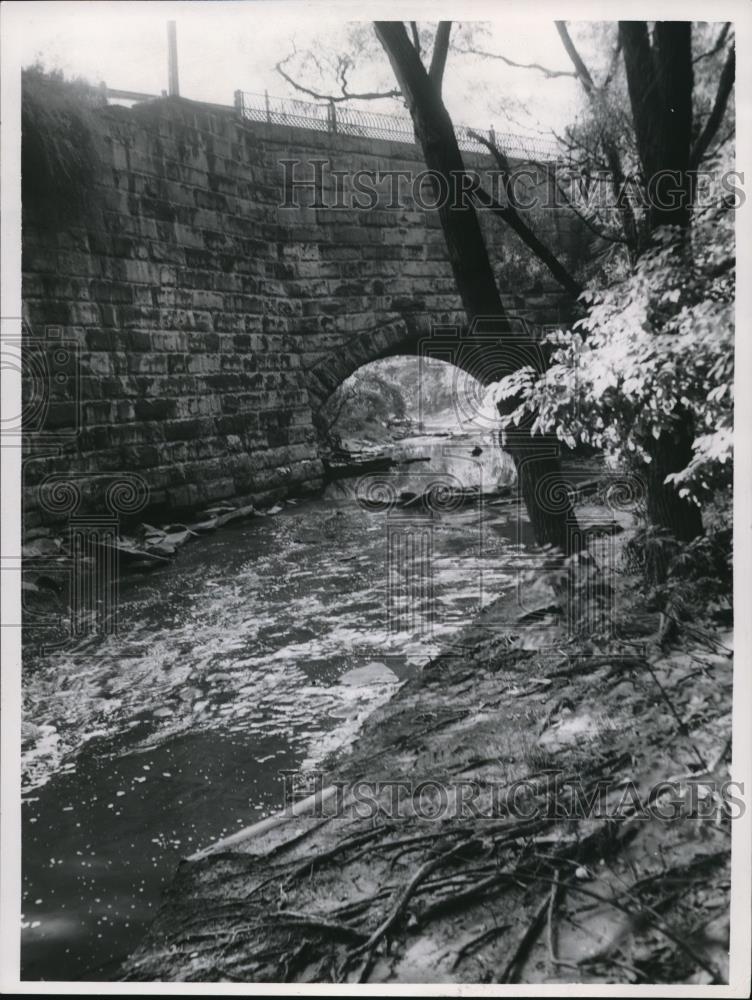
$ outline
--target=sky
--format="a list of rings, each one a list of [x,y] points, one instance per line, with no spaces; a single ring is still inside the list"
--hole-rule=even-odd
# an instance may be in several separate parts
[[[183,97],[231,105],[235,89],[285,97],[294,92],[275,71],[275,63],[297,48],[323,52],[344,40],[344,23],[354,13],[352,4],[269,3],[246,0],[231,3],[190,0],[183,2],[39,2],[4,5],[4,29],[12,32],[12,50],[21,66],[40,61],[45,67],[112,87],[159,95],[167,86],[167,20],[177,21],[180,92]],[[536,71],[510,68],[497,61],[451,55],[445,80],[445,101],[455,121],[486,129],[492,125],[502,131],[536,132],[562,128],[573,117],[580,95],[572,78],[548,80]],[[517,4],[511,21],[507,7],[502,20],[488,23],[478,44],[521,62],[539,62],[553,69],[571,70],[551,19]],[[372,55],[353,75],[353,83],[364,86],[393,80],[387,59],[376,43]],[[436,16],[433,5],[423,7],[428,25]],[[380,102],[377,111],[398,110]],[[583,40],[587,41],[588,26],[582,26]]]

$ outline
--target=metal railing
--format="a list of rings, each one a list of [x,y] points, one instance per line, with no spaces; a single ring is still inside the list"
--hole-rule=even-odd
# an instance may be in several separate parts
[[[413,124],[409,117],[359,110],[331,102],[319,103],[291,98],[274,97],[237,90],[234,96],[234,104],[237,113],[246,120],[279,125],[285,125],[348,136],[361,136],[415,144]],[[540,160],[555,160],[561,155],[555,142],[538,137],[524,136],[492,130],[473,129],[464,125],[454,125],[459,146],[462,150],[483,153],[488,149],[469,133],[475,132],[484,134],[509,156]]]
[[[412,121],[409,117],[355,109],[344,105],[327,102],[318,103],[291,98],[283,98],[235,90],[234,107],[237,113],[246,120],[279,125],[286,125],[346,136],[359,136],[403,142],[414,146],[415,139]],[[471,152],[486,153],[488,148],[469,133],[474,132],[485,135],[510,157],[549,161],[561,159],[561,150],[554,141],[535,136],[527,136],[501,131],[476,129],[460,124],[454,127],[460,149]],[[158,99],[157,95],[110,88],[103,84],[101,88],[105,102],[109,99],[125,99],[136,103]]]

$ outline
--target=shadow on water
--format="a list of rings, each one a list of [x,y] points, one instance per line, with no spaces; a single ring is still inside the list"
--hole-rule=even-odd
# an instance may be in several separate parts
[[[322,498],[286,504],[282,511],[224,529],[182,550],[176,562],[153,573],[121,580],[118,635],[90,638],[41,658],[28,651],[24,671],[23,942],[21,975],[28,979],[106,978],[117,959],[136,944],[155,912],[164,886],[181,857],[282,807],[281,769],[310,767],[353,738],[362,719],[385,700],[485,604],[511,588],[531,538],[513,503],[483,502],[431,513],[430,585],[405,619],[390,613],[396,568],[387,566],[389,511],[363,508],[355,480],[333,484]],[[396,493],[418,493],[428,481],[487,487],[510,482],[509,461],[484,440],[480,455],[470,456],[477,442],[470,438],[401,443],[402,457],[429,456],[429,462],[406,462],[387,473]]]

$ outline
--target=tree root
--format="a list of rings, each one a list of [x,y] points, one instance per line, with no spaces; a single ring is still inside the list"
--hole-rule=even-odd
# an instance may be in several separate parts
[[[419,868],[398,898],[387,916],[370,936],[365,943],[352,950],[345,960],[345,966],[353,959],[365,954],[365,961],[360,973],[359,982],[366,981],[368,973],[372,964],[373,953],[377,945],[403,914],[410,900],[415,893],[419,885],[433,872],[473,844],[480,844],[477,840],[470,839],[462,842],[438,857],[426,862]]]

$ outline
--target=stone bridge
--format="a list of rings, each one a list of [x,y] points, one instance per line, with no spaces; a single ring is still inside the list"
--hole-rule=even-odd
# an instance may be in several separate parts
[[[425,168],[414,144],[243,121],[230,110],[165,98],[131,108],[109,107],[91,112],[96,174],[82,205],[50,208],[43,198],[24,202],[23,263],[24,318],[28,335],[25,392],[37,402],[25,433],[24,492],[26,534],[40,533],[61,517],[39,486],[53,477],[73,477],[83,510],[99,509],[105,477],[137,472],[143,478],[150,508],[174,514],[218,501],[269,498],[318,484],[322,470],[313,418],[328,395],[358,367],[383,356],[414,352],[441,327],[444,349],[463,319],[430,189],[411,183]],[[506,308],[534,325],[566,322],[571,304],[513,234],[490,215],[481,215]],[[572,268],[588,254],[590,235],[567,208],[531,211],[534,227]],[[468,153],[466,166],[485,171],[491,161]],[[545,190],[545,173],[529,182],[530,189]],[[362,178],[381,176],[372,196]],[[353,178],[358,171],[362,186],[356,201]]]

